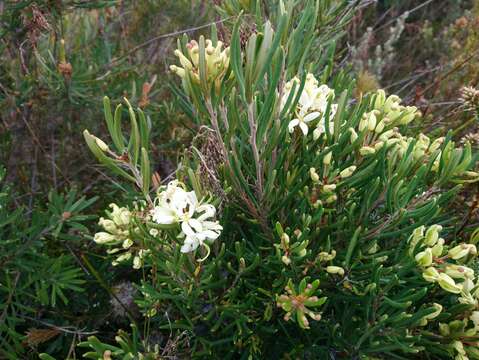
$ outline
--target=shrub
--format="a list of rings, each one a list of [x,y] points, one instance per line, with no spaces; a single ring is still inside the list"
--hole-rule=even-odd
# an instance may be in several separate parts
[[[475,255],[478,233],[465,232],[447,206],[461,188],[479,179],[473,168],[476,158],[469,144],[457,148],[449,136],[433,139],[424,134],[408,136],[407,126],[422,119],[416,107],[402,105],[400,98],[380,90],[351,101],[355,82],[344,73],[327,66],[314,74],[309,72],[310,46],[316,41],[314,30],[326,18],[345,9],[344,5],[333,2],[309,2],[298,14],[290,1],[277,7],[269,22],[256,21],[254,32],[242,38],[242,17],[236,20],[228,46],[218,40],[215,26],[209,39],[180,39],[175,53],[180,63],[170,68],[182,79],[184,110],[204,128],[183,155],[175,179],[161,185],[152,173],[149,159],[150,129],[143,112],[125,100],[129,114],[128,137],[121,119],[121,104],[113,114],[107,97],[104,102],[105,116],[112,144],[85,131],[85,141],[99,161],[126,181],[132,182],[137,190],[132,203],[112,204],[93,240],[107,249],[114,266],[131,266],[141,274],[137,304],[144,318],[132,318],[131,336],[121,330],[113,346],[91,336],[79,346],[89,348],[86,358],[154,358],[168,353],[174,346],[176,356],[246,358],[420,358],[479,359],[477,344],[478,315]],[[247,2],[237,3],[247,12],[256,6]],[[162,332],[170,338],[158,340]]]

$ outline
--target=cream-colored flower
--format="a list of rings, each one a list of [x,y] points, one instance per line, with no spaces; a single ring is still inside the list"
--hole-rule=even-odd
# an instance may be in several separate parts
[[[300,95],[295,109],[294,110],[295,118],[289,122],[288,127],[290,133],[292,133],[296,127],[299,127],[304,135],[307,135],[309,131],[309,123],[319,119],[317,126],[313,133],[314,140],[318,138],[326,131],[325,120],[329,116],[328,128],[332,134],[334,130],[334,122],[332,122],[337,110],[337,105],[330,102],[334,99],[334,90],[330,89],[327,85],[318,86],[318,82],[313,74],[308,74],[302,91]],[[281,108],[285,107],[287,101],[290,97],[294,100],[298,93],[300,85],[300,80],[296,77],[285,84],[284,91],[281,101]],[[328,112],[328,105],[331,103],[331,105]],[[294,87],[294,93],[292,93]]]
[[[194,191],[187,192],[182,184],[175,180],[171,182],[160,190],[155,201],[155,206],[152,211],[152,217],[155,222],[162,225],[180,224],[182,230],[178,238],[185,238],[181,250],[185,253],[194,251],[199,247],[211,242],[217,239],[221,233],[222,227],[219,223],[211,220],[216,214],[216,208],[210,204],[200,204]]]
[[[211,40],[207,39],[205,42],[205,81],[209,84],[215,84],[216,87],[219,87],[221,81],[225,75],[228,68],[230,59],[228,47],[223,50],[223,43],[219,40],[214,47]],[[178,57],[182,67],[174,65],[169,66],[172,71],[182,78],[185,78],[187,72],[194,83],[200,83],[200,79],[201,73],[199,68],[200,50],[198,42],[194,40],[192,40],[186,45],[188,58],[180,49],[175,50],[175,55]]]

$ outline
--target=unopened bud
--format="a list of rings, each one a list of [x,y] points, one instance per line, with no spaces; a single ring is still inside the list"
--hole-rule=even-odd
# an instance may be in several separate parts
[[[341,276],[344,276],[344,269],[342,267],[334,266],[327,266],[326,269],[327,272],[331,274],[337,274]]]
[[[350,138],[350,142],[353,143],[358,139],[358,136],[356,132],[353,128],[349,128],[350,134],[351,132]]]
[[[449,250],[448,254],[452,259],[457,260],[462,258],[470,254],[472,255],[476,255],[477,254],[477,250],[475,245],[471,244],[465,244],[463,243]]]
[[[423,251],[418,253],[415,257],[415,259],[419,266],[423,267],[427,267],[431,265],[432,263],[432,252],[430,248],[427,248],[427,249]]]
[[[312,181],[316,183],[319,182],[320,178],[318,174],[316,173],[316,169],[312,167],[312,169],[311,167],[309,171],[310,173],[310,177]]]
[[[363,146],[359,151],[362,156],[370,155],[375,153],[376,151],[373,147],[367,146]]]
[[[330,165],[332,157],[332,152],[328,152],[324,157],[323,160],[323,164],[328,165]]]
[[[108,148],[107,144],[97,137],[94,137],[96,143],[99,148],[104,152],[110,151],[109,150],[109,146]]]
[[[350,177],[355,171],[357,167],[353,165],[345,169],[340,172],[340,177],[344,179]]]

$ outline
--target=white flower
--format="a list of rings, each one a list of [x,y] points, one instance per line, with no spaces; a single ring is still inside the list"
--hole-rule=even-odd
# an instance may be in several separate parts
[[[188,192],[183,188],[182,184],[175,180],[171,182],[160,192],[155,200],[156,205],[151,212],[153,221],[163,225],[180,224],[181,232],[178,237],[185,239],[181,248],[181,252],[186,253],[195,251],[200,246],[205,246],[209,252],[209,248],[206,243],[211,242],[217,239],[221,233],[222,227],[218,222],[210,221],[216,214],[216,208],[210,204],[200,204],[194,191]]]
[[[309,131],[308,123],[320,118],[317,129],[314,132],[314,138],[317,139],[325,130],[325,121],[328,105],[334,97],[334,91],[324,84],[318,87],[318,81],[311,73],[307,74],[305,83],[296,106],[295,113],[296,117],[288,123],[288,129],[291,134],[298,125],[305,136]],[[281,100],[281,108],[284,108],[294,86],[296,92],[292,98],[296,97],[300,84],[300,80],[296,77],[285,84],[285,90]],[[330,120],[333,118],[337,110],[337,104],[331,104],[329,115]],[[328,125],[331,133],[334,129],[334,123],[330,122]]]
[[[182,230],[186,237],[185,238],[183,246],[181,248],[181,252],[186,253],[194,251],[201,245],[202,246],[215,240],[219,237],[223,228],[218,222],[205,221],[200,224],[200,228],[195,228],[196,232],[191,228],[182,226]]]
[[[160,192],[156,200],[157,204],[152,211],[152,219],[157,223],[167,225],[189,220],[195,212],[198,202],[196,195],[194,191],[188,192],[181,187],[177,181],[171,181],[168,185],[165,191]]]
[[[303,116],[302,114],[298,114],[298,117],[290,121],[288,125],[289,132],[291,133],[293,132],[295,127],[298,125],[305,136],[308,134],[309,128],[307,124],[308,123],[316,119],[320,116],[320,112],[313,112]]]

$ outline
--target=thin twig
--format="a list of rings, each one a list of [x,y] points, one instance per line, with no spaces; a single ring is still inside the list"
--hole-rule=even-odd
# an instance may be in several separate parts
[[[209,27],[215,24],[220,24],[229,20],[233,18],[231,15],[230,17],[198,26],[169,33],[156,36],[136,46],[126,53],[116,58],[112,59],[108,65],[111,65],[116,62],[124,58],[129,56],[144,47],[154,42],[162,39],[179,35],[199,30],[205,28]]]
[[[97,334],[99,332],[97,331],[91,331],[87,332],[82,329],[80,330],[75,328],[71,326],[67,326],[63,327],[48,323],[44,321],[37,319],[31,317],[26,315],[17,314],[19,317],[33,321],[37,322],[43,325],[54,329],[65,333],[77,335],[85,335],[85,336]]]

